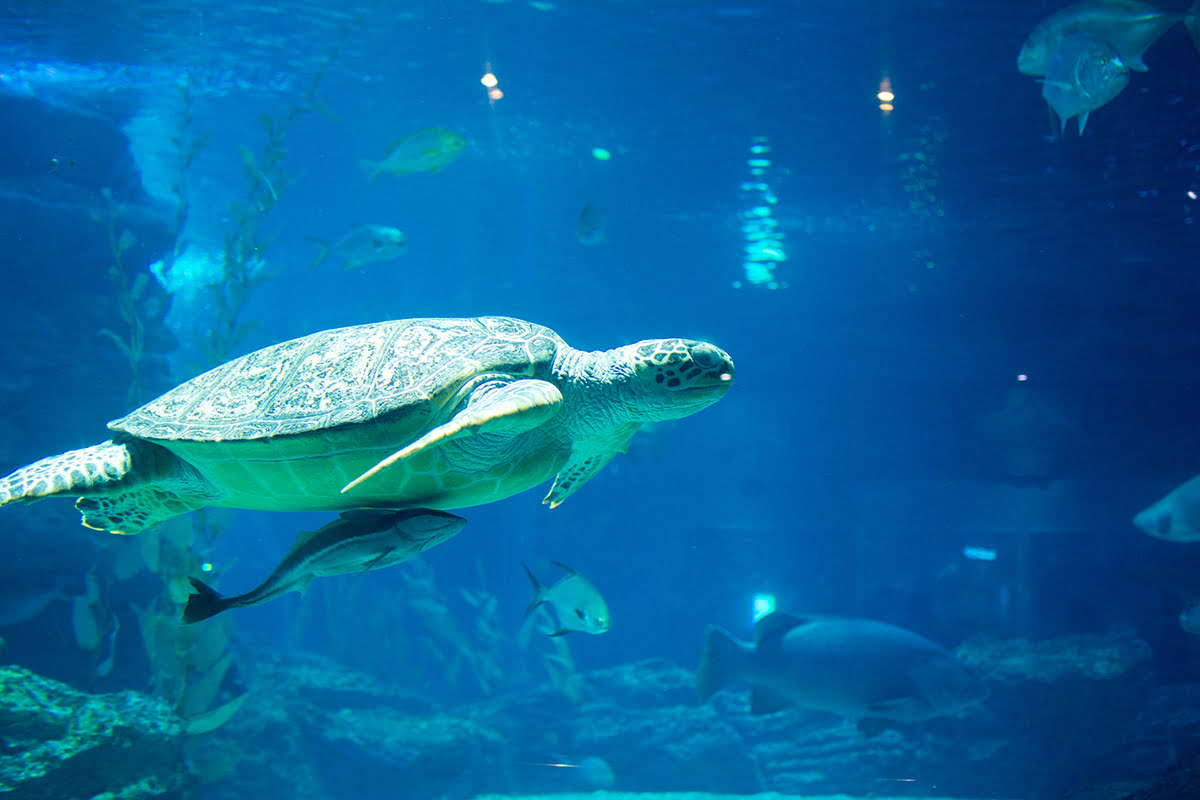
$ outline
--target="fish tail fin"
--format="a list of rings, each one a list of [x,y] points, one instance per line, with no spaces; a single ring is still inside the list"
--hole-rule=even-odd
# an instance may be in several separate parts
[[[305,237],[310,241],[316,244],[321,249],[318,254],[308,266],[310,270],[315,269],[319,264],[323,262],[328,255],[331,249],[331,245],[326,241],[316,237]]]
[[[1191,7],[1185,14],[1184,23],[1187,30],[1197,51],[1200,52],[1200,0],[1196,0]]]
[[[719,627],[711,626],[707,630],[704,649],[696,673],[696,688],[702,700],[706,700],[719,690],[741,677],[744,671],[745,647]]]
[[[1089,117],[1089,111],[1081,111],[1078,117],[1078,131],[1080,136],[1082,136]]]
[[[364,158],[359,160],[360,166],[366,174],[369,182],[371,182],[376,178],[380,171],[380,165],[376,162]]]
[[[197,592],[189,595],[183,614],[183,621],[189,624],[198,622],[209,618],[227,609],[230,604],[228,600],[206,584],[195,578],[190,578],[190,583]]]
[[[536,578],[526,564],[522,562],[522,566],[534,590],[534,596],[529,605],[525,611],[523,616],[527,617],[539,606],[544,602],[544,588]]]

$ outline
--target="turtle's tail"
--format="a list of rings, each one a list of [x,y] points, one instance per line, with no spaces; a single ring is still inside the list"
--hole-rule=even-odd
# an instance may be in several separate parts
[[[18,470],[0,480],[0,506],[16,501],[29,502],[61,494],[83,495],[101,487],[110,488],[127,477],[133,468],[133,457],[129,443],[116,443],[110,440],[101,444],[42,459]]]

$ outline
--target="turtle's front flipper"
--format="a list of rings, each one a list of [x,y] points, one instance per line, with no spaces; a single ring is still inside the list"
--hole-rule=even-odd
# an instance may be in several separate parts
[[[519,434],[533,429],[545,423],[561,409],[563,397],[558,387],[549,382],[535,379],[522,379],[504,383],[490,382],[481,385],[473,391],[466,407],[445,423],[432,429],[415,441],[384,459],[343,488],[344,493],[391,465],[402,459],[455,438],[482,433],[500,433]]]
[[[555,508],[601,469],[619,453],[624,453],[641,424],[631,423],[617,428],[608,435],[578,440],[573,446],[569,459],[558,474],[547,496],[543,499],[543,503]]]

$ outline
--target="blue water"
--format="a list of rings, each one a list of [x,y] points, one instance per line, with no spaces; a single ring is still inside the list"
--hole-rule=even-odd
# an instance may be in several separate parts
[[[546,672],[516,638],[531,591],[520,564],[553,581],[558,560],[599,587],[613,615],[609,634],[566,636],[579,674],[658,657],[691,671],[711,623],[749,640],[755,595],[772,595],[780,611],[870,617],[917,631],[952,650],[974,636],[1044,640],[1081,633],[1148,643],[1156,688],[1200,684],[1200,649],[1176,618],[1200,581],[1200,545],[1154,540],[1133,527],[1132,516],[1198,471],[1196,400],[1200,151],[1199,58],[1181,24],[1155,43],[1126,91],[1092,115],[1084,135],[1054,133],[1036,81],[1016,71],[1016,54],[1030,29],[1060,7],[1053,2],[612,2],[260,3],[12,4],[0,13],[0,224],[5,311],[0,317],[0,452],[10,468],[105,439],[105,423],[209,367],[198,336],[214,325],[211,291],[151,288],[152,358],[134,401],[127,362],[101,330],[125,333],[105,214],[136,237],[120,268],[129,283],[170,253],[220,252],[246,198],[263,235],[263,275],[239,313],[251,326],[228,356],[332,327],[407,317],[513,316],[550,326],[574,347],[594,351],[657,336],[711,340],[734,357],[738,381],[725,399],[694,417],[653,426],[559,509],[540,506],[543,488],[465,511],[467,530],[406,566],[314,582],[307,592],[228,614],[235,664],[217,696],[228,701],[248,683],[258,652],[315,653],[449,709],[546,689]],[[93,694],[131,689],[165,697],[132,607],[171,608],[154,568],[127,574],[116,566],[135,543],[81,528],[67,502],[4,509],[6,547],[0,563],[1,658]],[[275,566],[298,531],[319,528],[330,515],[239,511],[213,517],[226,527],[215,540],[188,539],[197,561],[217,566],[222,592],[248,591]],[[1138,770],[1044,763],[1017,748],[1030,797],[1055,796],[1091,781],[1148,780],[1200,749],[1193,738]],[[429,126],[453,130],[469,144],[444,170],[366,180],[358,161],[379,159],[394,140]],[[343,270],[332,259],[310,271],[318,246],[368,222],[404,230],[409,250],[398,260]],[[463,591],[495,597],[497,678],[484,682],[439,660],[457,649],[484,649],[478,610]],[[764,204],[786,254],[759,284],[743,264],[748,214]],[[414,577],[428,570],[461,635],[432,630],[410,603]],[[405,790],[404,797],[603,788],[521,780]],[[246,168],[240,147],[261,160],[265,114],[287,132],[267,185]],[[603,242],[578,241],[576,217],[591,200],[607,218]],[[328,798],[349,755],[312,748]],[[92,608],[102,642],[81,644],[76,607]],[[383,765],[358,787],[362,796],[390,796]],[[190,789],[199,797],[240,796],[229,778]],[[620,782],[618,789],[694,790],[705,786]],[[491,101],[480,79],[490,70],[504,95]],[[589,756],[540,748],[545,763]],[[178,148],[205,142],[184,170]],[[896,98],[885,112],[876,96],[887,81]],[[984,779],[961,794],[993,796]],[[237,737],[236,719],[212,736]],[[919,742],[921,725],[895,735]],[[279,784],[263,797],[296,796]]]

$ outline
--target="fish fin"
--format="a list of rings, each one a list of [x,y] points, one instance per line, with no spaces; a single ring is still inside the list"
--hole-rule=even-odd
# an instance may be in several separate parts
[[[1192,40],[1195,49],[1200,53],[1200,0],[1196,0],[1185,15],[1184,24]]]
[[[365,262],[357,261],[348,261],[342,266],[346,270],[351,270],[360,267]]]
[[[539,606],[544,602],[544,589],[528,567],[527,565],[522,562],[522,566],[534,590],[535,594],[532,600],[525,611],[523,616],[527,617]]]
[[[795,704],[784,695],[776,691],[756,684],[752,689],[750,714],[759,715],[775,713],[792,708]]]
[[[316,237],[305,237],[310,241],[318,245],[320,249],[319,254],[312,260],[308,266],[309,271],[315,268],[323,262],[328,255],[331,249],[331,245],[326,241]]]
[[[285,558],[293,553],[307,543],[319,533],[327,528],[328,524],[316,530],[310,531],[303,530],[298,532],[287,552]]]
[[[313,575],[309,574],[299,581],[294,588],[294,590],[299,592],[303,596],[305,595],[307,590],[313,579]]]
[[[878,717],[864,717],[857,720],[856,727],[858,731],[868,738],[873,738],[894,727],[894,723],[890,720]]]
[[[551,633],[547,635],[553,638],[554,637],[560,637],[565,635],[571,632],[571,630],[563,628]]]
[[[1144,72],[1149,71],[1149,67],[1144,63],[1143,54],[1139,53],[1131,57],[1121,59],[1130,70]]]
[[[360,159],[359,162],[360,166],[365,172],[369,182],[373,182],[380,172],[381,171],[381,167],[380,163],[372,161],[368,159]]]
[[[1085,110],[1078,115],[1078,129],[1079,135],[1082,135],[1089,117],[1090,112]]]
[[[342,511],[339,515],[340,520],[358,525],[366,525],[375,522],[392,522],[391,518],[397,515],[399,510],[390,509],[360,508]]]
[[[367,563],[361,570],[360,574],[367,572],[373,569],[385,558],[397,548],[391,547],[382,552],[381,554]]]
[[[189,595],[182,617],[184,623],[195,623],[211,617],[227,609],[230,605],[227,599],[209,586],[196,578],[188,578],[196,593]]]
[[[400,137],[389,144],[385,151],[385,156],[392,154],[397,148],[412,138],[425,132],[425,129],[413,132]]]
[[[560,568],[572,575],[577,575],[578,573],[574,570],[561,562],[555,561],[550,561],[551,564]]]
[[[773,612],[763,616],[754,625],[754,641],[757,646],[769,640],[780,638],[792,629],[812,622],[814,618],[793,616],[782,612]]]
[[[1050,129],[1050,134],[1051,138],[1058,138],[1060,134],[1058,132],[1058,119],[1057,114],[1047,100],[1046,106]]]
[[[747,648],[722,629],[711,625],[706,632],[704,649],[697,667],[695,676],[697,692],[702,700],[706,700],[719,690],[740,678],[744,671]]]

